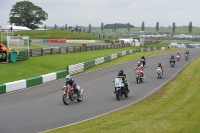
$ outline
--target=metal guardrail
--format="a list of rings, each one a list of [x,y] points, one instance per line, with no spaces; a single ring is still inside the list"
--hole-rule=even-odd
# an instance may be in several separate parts
[[[63,47],[47,48],[33,49],[29,50],[29,57],[37,56],[41,56],[49,54],[55,54],[70,53],[78,52],[87,51],[99,50],[104,49],[112,49],[125,47],[129,47],[131,45],[129,44],[111,44],[109,45],[100,45],[84,46],[73,46]]]

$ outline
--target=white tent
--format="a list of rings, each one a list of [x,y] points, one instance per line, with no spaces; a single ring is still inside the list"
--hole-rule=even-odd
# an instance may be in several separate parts
[[[6,26],[2,26],[0,29],[1,30],[6,30],[4,31],[10,30],[11,26],[13,29],[13,31],[26,30],[30,30],[32,29],[22,26],[12,26],[8,25]]]

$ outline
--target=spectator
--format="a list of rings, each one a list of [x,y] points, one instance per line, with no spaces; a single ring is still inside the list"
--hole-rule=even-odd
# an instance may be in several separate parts
[[[11,32],[13,31],[12,25],[10,28]]]

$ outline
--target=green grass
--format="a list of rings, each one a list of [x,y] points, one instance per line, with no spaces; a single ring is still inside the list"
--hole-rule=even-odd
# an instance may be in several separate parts
[[[69,30],[34,30],[30,31],[18,31],[13,33],[17,35],[20,34],[22,36],[29,36],[29,39],[68,39],[81,40],[79,39],[86,40],[107,40],[105,39],[110,40],[107,38],[103,38],[101,37],[100,39],[98,35],[94,35],[94,36],[90,33],[82,32],[78,33],[80,32],[72,32]]]
[[[4,83],[23,79],[41,75],[45,74],[62,70],[66,70],[67,66],[70,65],[95,59],[100,57],[110,55],[114,53],[120,52],[124,50],[128,50],[135,49],[136,47],[126,47],[124,48],[112,49],[108,49],[95,51],[79,52],[75,53],[59,54],[48,55],[36,57],[31,57],[27,60],[23,61],[19,61],[15,63],[2,64],[1,62],[0,66],[2,69],[1,74],[0,72],[0,77],[4,77],[0,79],[0,83]],[[133,56],[130,58],[134,59],[139,54],[140,56],[140,53],[130,55]],[[137,51],[141,48],[137,46]],[[173,51],[167,50],[167,52],[171,52]],[[156,54],[160,52],[154,52]],[[11,76],[11,75],[15,75],[16,76]],[[178,49],[173,49],[176,50]]]
[[[200,133],[200,112],[199,114],[200,106],[199,107],[200,99],[200,88],[199,90],[200,82],[200,57],[199,57],[190,64],[173,80],[165,86],[165,87],[146,99],[128,107],[122,110],[112,113],[84,122],[71,126],[62,128],[47,132],[48,133],[75,133],[79,132],[84,133],[114,133],[118,132],[123,133]]]

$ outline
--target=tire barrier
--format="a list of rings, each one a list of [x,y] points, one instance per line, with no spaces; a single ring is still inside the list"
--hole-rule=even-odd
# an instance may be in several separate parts
[[[101,64],[105,62],[107,62],[119,57],[126,55],[130,53],[134,53],[136,52],[135,48],[134,50],[123,51],[118,53],[112,54],[111,55],[98,58],[96,58],[96,59],[81,63],[72,65],[70,65],[67,67],[68,69],[69,74],[73,75],[74,74],[81,72],[82,72],[82,71],[95,66]]]

